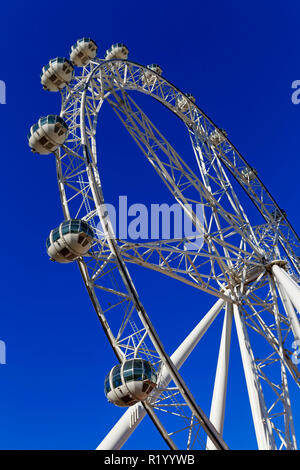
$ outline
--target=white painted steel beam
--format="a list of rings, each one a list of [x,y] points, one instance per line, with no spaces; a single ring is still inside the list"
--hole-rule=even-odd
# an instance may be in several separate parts
[[[291,302],[300,314],[300,288],[289,276],[282,268],[277,265],[272,265],[272,271],[275,278],[279,293],[287,315],[290,321],[292,329],[295,339],[300,339],[300,326],[299,321],[292,305],[291,306]]]
[[[227,303],[224,319],[221,339],[218,360],[213,393],[210,416],[210,420],[222,436],[223,431],[225,411],[227,384],[230,347],[232,325],[233,309],[232,304]],[[207,440],[207,450],[216,450],[216,448],[209,438]]]
[[[258,447],[259,450],[271,450],[275,449],[274,439],[272,435],[271,425],[269,421],[263,395],[259,381],[257,370],[255,362],[246,327],[238,306],[234,303],[233,308],[235,322],[238,338],[244,371],[249,398],[252,414]]]

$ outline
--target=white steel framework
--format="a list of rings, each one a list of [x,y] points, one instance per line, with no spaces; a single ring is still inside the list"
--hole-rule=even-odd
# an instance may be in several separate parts
[[[101,60],[96,58],[90,61],[62,92],[61,116],[69,127],[69,135],[63,146],[55,153],[58,183],[64,218],[82,218],[92,226],[96,235],[93,246],[88,254],[77,262],[91,300],[109,342],[119,361],[135,357],[144,358],[151,362],[159,373],[159,386],[146,401],[130,408],[99,446],[99,449],[116,449],[121,447],[147,412],[170,449],[185,448],[227,449],[223,435],[231,330],[231,323],[235,322],[257,440],[258,449],[297,449],[287,380],[293,380],[300,385],[300,375],[290,350],[291,338],[299,339],[300,288],[298,284],[300,272],[300,241],[295,231],[253,169],[232,145],[224,133],[187,96],[184,109],[177,105],[184,94],[159,74],[153,72],[149,80],[149,68],[126,60]],[[157,174],[183,209],[203,239],[200,249],[187,249],[185,239],[174,239],[137,243],[117,239],[106,209],[101,180],[97,165],[96,130],[103,102],[108,102]],[[217,298],[217,302],[171,357],[167,353],[141,301],[129,272],[131,263],[159,272]],[[179,372],[180,368],[223,307],[225,311],[210,417],[206,416]],[[187,129],[198,167],[198,172],[194,172],[133,99],[131,91],[143,93],[160,102],[180,119]],[[259,225],[249,220],[238,196],[242,188],[257,208]],[[255,356],[255,334],[264,339],[264,355]],[[198,219],[192,208],[193,203],[203,204],[204,222]],[[104,231],[104,237],[99,232],[99,220]]]

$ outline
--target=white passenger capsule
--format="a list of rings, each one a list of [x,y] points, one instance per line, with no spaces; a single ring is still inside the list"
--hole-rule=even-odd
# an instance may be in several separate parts
[[[131,406],[138,402],[145,400],[156,386],[157,382],[157,375],[151,363],[143,359],[130,359],[121,364],[116,365],[106,376],[104,384],[104,391],[108,401],[120,407]]]
[[[89,63],[91,59],[94,59],[97,53],[98,45],[90,38],[81,38],[71,47],[70,56],[70,61],[77,66],[81,67],[85,66]]]
[[[178,108],[182,111],[185,112],[189,110],[190,105],[189,101],[192,101],[190,102],[195,103],[195,98],[192,94],[188,93],[187,94],[178,96],[176,103]]]
[[[71,219],[63,222],[56,228],[51,231],[46,243],[47,252],[51,260],[63,263],[69,263],[87,254],[93,243],[94,233],[92,229],[85,221],[78,219]]]
[[[45,155],[49,154],[55,151],[58,147],[62,145],[66,139],[68,134],[68,127],[64,120],[60,117],[56,115],[49,115],[46,117],[41,117],[37,123],[30,127],[30,131],[27,136],[29,145],[33,152]]]
[[[160,66],[157,64],[149,64],[151,65],[147,65],[147,69],[148,70],[144,71],[142,78],[143,84],[153,85],[155,82],[157,78],[155,74],[161,75],[162,74],[162,70]]]
[[[52,91],[58,91],[62,89],[70,82],[73,77],[74,71],[74,67],[68,59],[61,57],[57,57],[57,58],[50,60],[48,64],[43,67],[41,75],[41,82],[45,90]]]
[[[219,145],[226,140],[227,132],[223,129],[214,129],[214,131],[212,131],[209,137],[211,142],[214,146],[218,146]]]
[[[248,182],[253,181],[257,176],[257,170],[253,168],[249,167],[245,167],[245,168],[241,170],[241,173],[244,180]]]
[[[119,43],[115,43],[117,44],[114,44],[106,51],[105,60],[119,59],[126,60],[128,57],[129,51],[125,44]]]

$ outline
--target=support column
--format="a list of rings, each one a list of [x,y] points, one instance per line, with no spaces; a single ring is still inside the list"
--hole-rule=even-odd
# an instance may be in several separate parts
[[[293,304],[300,314],[300,288],[292,281],[287,273],[283,269],[276,265],[272,265],[272,271],[277,285],[281,300],[285,309],[288,318],[289,318],[294,336],[296,340],[300,340],[300,324],[293,306]]]
[[[218,360],[213,393],[210,416],[210,420],[217,430],[222,436],[223,432],[225,410],[227,385],[229,358],[233,311],[232,304],[227,303],[224,319],[221,339]],[[209,438],[207,440],[207,450],[216,450],[215,446]]]
[[[281,387],[282,391],[281,398],[283,408],[285,429],[285,434],[283,437],[286,444],[286,450],[293,450],[297,449],[294,426],[289,393],[286,370],[285,365],[283,360],[280,361],[281,377]],[[282,334],[278,304],[278,298],[275,286],[275,281],[269,273],[270,286],[274,307],[274,315],[276,323],[279,352],[280,357],[283,359],[284,355]],[[283,288],[277,283],[278,290],[280,295],[280,288],[282,291],[282,300],[285,302],[284,305],[287,312],[296,314],[293,307]]]
[[[268,417],[263,395],[259,381],[257,370],[245,323],[240,313],[239,308],[235,303],[233,307],[234,316],[238,338],[243,365],[245,375],[249,398],[256,435],[259,450],[270,450],[275,449],[274,437],[273,437],[270,423]]]
[[[135,405],[128,408],[123,415],[99,445],[96,450],[117,450],[121,448],[132,434],[147,413],[140,402]],[[181,367],[201,339],[204,334],[220,312],[224,305],[224,300],[220,298],[176,350],[171,357],[173,363],[178,370]],[[166,368],[162,368],[162,371],[159,386],[163,383],[166,387],[171,380],[171,378]],[[158,389],[156,397],[158,398],[160,394]]]

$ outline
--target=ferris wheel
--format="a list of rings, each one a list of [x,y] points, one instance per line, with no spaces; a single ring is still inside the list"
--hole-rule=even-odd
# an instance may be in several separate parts
[[[91,38],[82,38],[72,46],[69,59],[62,57],[53,58],[42,70],[41,82],[45,90],[62,93],[61,114],[42,117],[30,129],[27,139],[33,152],[55,155],[58,184],[64,219],[59,226],[51,231],[46,243],[49,258],[64,264],[76,260],[93,306],[117,360],[105,378],[104,387],[108,401],[127,410],[99,445],[98,449],[120,449],[147,413],[170,449],[228,449],[231,445],[223,440],[223,431],[232,323],[235,323],[258,449],[297,449],[289,389],[290,380],[300,385],[298,348],[300,344],[299,314],[300,310],[300,240],[286,216],[259,178],[255,169],[251,167],[230,142],[225,131],[220,129],[199,109],[193,96],[182,92],[162,76],[162,68],[156,64],[144,66],[128,60],[128,48],[120,43],[112,45],[103,59],[96,58],[98,46]],[[117,239],[104,199],[101,176],[97,164],[96,132],[102,104],[109,104],[150,164],[196,229],[198,236],[136,242]],[[211,308],[172,354],[168,354],[150,319],[151,312],[146,312],[129,271],[130,263],[150,269],[188,285],[212,297]],[[208,329],[221,314],[223,321],[210,414],[206,415],[179,371]],[[196,165],[195,172],[158,129],[132,97],[132,91],[142,93],[161,103],[182,122],[194,153]],[[252,220],[243,207],[240,194],[245,191],[257,215],[257,222]],[[204,207],[201,221],[193,208],[195,202]],[[259,351],[255,350],[256,337],[261,338]]]

